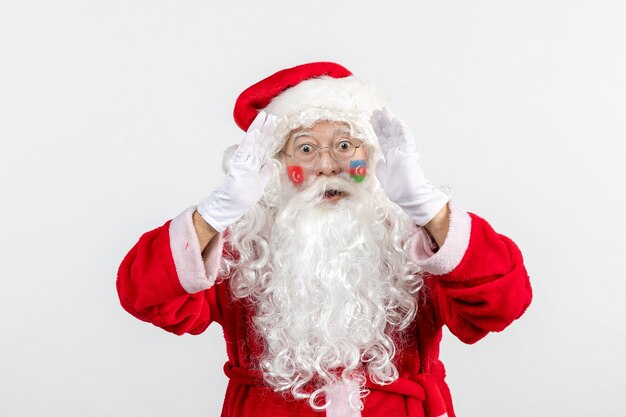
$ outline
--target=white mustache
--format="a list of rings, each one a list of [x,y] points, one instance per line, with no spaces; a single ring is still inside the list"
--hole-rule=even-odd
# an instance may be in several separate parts
[[[295,199],[304,202],[314,202],[321,201],[327,191],[333,190],[341,192],[347,195],[354,195],[357,191],[353,182],[346,176],[335,176],[333,177],[323,177],[317,178],[309,183],[304,184],[306,188],[299,192]]]

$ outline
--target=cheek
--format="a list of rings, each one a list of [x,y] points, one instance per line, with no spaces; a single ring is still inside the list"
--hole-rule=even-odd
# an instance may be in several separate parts
[[[302,167],[300,166],[288,166],[287,169],[289,178],[293,184],[297,184],[295,185],[301,184],[304,180],[304,171]]]
[[[349,172],[352,179],[356,182],[362,182],[365,177],[366,173],[366,169],[367,161],[363,159],[358,160],[351,160],[350,165]]]

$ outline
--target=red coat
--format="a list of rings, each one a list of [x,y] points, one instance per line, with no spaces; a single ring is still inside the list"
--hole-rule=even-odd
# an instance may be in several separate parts
[[[430,241],[423,229],[418,228],[413,247],[413,256],[427,273],[417,318],[407,333],[408,342],[399,347],[394,361],[401,378],[391,385],[379,386],[369,382],[370,393],[365,399],[361,417],[436,417],[444,415],[455,417],[443,365],[438,359],[443,324],[463,342],[474,343],[490,332],[499,332],[524,313],[530,303],[532,294],[521,253],[512,240],[495,232],[485,220],[450,203],[451,223],[445,243],[435,254],[427,246]],[[216,239],[202,259],[192,219],[193,206],[173,219],[143,235],[122,261],[118,272],[117,287],[122,306],[134,316],[176,334],[200,334],[214,321],[223,327],[229,361],[225,365],[225,373],[230,378],[221,417],[242,417],[323,416],[310,408],[307,402],[286,398],[265,386],[253,360],[262,352],[262,342],[253,332],[252,311],[243,300],[236,300],[231,297],[228,280],[215,284],[218,260],[223,250],[221,240]]]

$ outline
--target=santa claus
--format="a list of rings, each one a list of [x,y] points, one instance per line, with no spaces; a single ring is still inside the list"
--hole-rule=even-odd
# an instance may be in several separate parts
[[[345,416],[455,416],[443,366],[438,357],[443,324],[464,342],[474,343],[490,332],[502,330],[525,311],[531,301],[531,289],[520,251],[510,239],[495,232],[485,220],[462,209],[427,181],[420,167],[416,142],[407,126],[385,108],[377,93],[339,64],[325,62],[307,64],[280,71],[245,90],[237,100],[234,114],[237,124],[246,132],[242,142],[226,157],[224,182],[205,200],[142,236],[121,263],[116,284],[122,306],[136,317],[177,334],[201,334],[212,321],[223,326],[229,360],[223,368],[229,379],[222,417]]]

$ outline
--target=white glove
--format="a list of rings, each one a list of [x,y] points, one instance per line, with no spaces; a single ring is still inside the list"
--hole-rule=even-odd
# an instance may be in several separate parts
[[[447,195],[433,187],[426,179],[420,165],[416,142],[407,126],[387,109],[383,108],[382,110],[375,110],[372,115],[370,121],[379,141],[385,160],[380,160],[376,167],[376,175],[389,199],[397,204],[420,226],[427,224],[445,205],[449,199]]]
[[[259,201],[272,173],[272,167],[267,162],[267,151],[272,142],[273,134],[277,124],[276,116],[267,114],[261,110],[249,127],[242,141],[233,154],[228,165],[228,171],[221,185],[206,199],[197,206],[197,210],[204,220],[212,226],[216,231],[221,232],[236,221]]]

